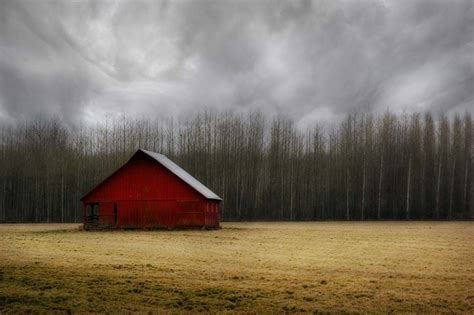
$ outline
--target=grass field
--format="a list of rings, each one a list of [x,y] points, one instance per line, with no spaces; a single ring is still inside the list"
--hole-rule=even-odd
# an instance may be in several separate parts
[[[222,230],[84,232],[76,225],[0,225],[0,313],[28,311],[102,312],[155,311],[188,312],[204,311],[217,312],[364,312],[376,313],[399,312],[445,312],[474,313],[474,222],[377,222],[371,223],[321,222],[316,223],[224,223]]]

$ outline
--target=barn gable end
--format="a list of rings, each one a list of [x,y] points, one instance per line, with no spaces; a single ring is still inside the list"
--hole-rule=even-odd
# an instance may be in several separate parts
[[[138,198],[145,199],[160,199],[160,196],[164,194],[168,200],[170,197],[183,198],[200,198],[194,193],[196,192],[206,199],[221,201],[221,198],[180,167],[163,155],[153,152],[139,149],[125,164],[81,198],[81,202],[90,199],[121,199],[125,200]],[[161,185],[166,182],[170,185]],[[124,187],[127,191],[123,191]]]

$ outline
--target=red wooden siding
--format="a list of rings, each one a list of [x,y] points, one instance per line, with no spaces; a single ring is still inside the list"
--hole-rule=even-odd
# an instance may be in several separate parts
[[[106,182],[96,188],[90,195],[86,196],[85,201],[91,200],[96,201],[136,200],[179,200],[177,199],[202,200],[205,198],[165,168],[147,157],[140,157],[132,160],[124,167],[112,176],[106,180]]]
[[[113,202],[100,202],[99,205],[99,220],[100,224],[110,226],[114,225],[114,218],[113,214],[114,204]]]

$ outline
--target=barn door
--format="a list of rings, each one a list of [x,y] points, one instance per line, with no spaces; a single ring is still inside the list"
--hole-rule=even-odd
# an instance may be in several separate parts
[[[205,223],[207,228],[208,227],[217,228],[219,225],[219,221],[218,204],[213,202],[208,202],[206,205],[206,218]]]
[[[99,207],[100,205],[99,222],[100,226],[103,228],[109,228],[115,226],[115,215],[114,217],[115,203],[113,202],[100,202]]]
[[[99,204],[97,203],[91,203],[86,205],[86,216],[85,221],[86,229],[90,229],[97,228],[99,223]]]

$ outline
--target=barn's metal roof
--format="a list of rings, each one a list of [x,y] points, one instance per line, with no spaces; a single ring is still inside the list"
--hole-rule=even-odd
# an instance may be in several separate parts
[[[139,150],[151,157],[170,171],[208,199],[218,200],[222,200],[218,195],[213,192],[208,188],[172,161],[165,156],[165,155],[150,151],[139,149]]]

